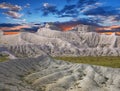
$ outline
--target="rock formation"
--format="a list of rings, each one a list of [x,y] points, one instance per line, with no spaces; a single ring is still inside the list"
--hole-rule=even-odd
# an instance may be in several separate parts
[[[58,60],[53,60],[52,58],[42,55],[44,56],[37,57],[39,58],[19,59],[11,60],[7,62],[0,63],[0,91],[120,91],[120,69],[115,69],[98,66],[94,66],[82,64],[75,64]]]
[[[93,32],[86,32],[72,31],[64,32],[52,30],[48,28],[40,28],[37,33],[33,33],[23,32],[19,34],[15,35],[4,35],[0,36],[0,52],[6,53],[10,55],[10,60],[7,60],[7,62],[1,62],[0,65],[0,91],[120,91],[120,68],[113,68],[91,65],[85,64],[81,64],[65,62],[60,60],[55,60],[48,55],[57,56],[120,56],[120,43],[119,39],[120,37],[113,34],[114,35],[101,35],[97,33]]]
[[[99,34],[95,32],[80,32],[79,30],[77,31],[70,31],[64,32],[60,31],[52,30],[49,28],[41,28],[35,33],[23,32],[19,34],[15,35],[4,35],[0,37],[0,43],[8,47],[11,46],[17,46],[17,48],[20,48],[19,46],[25,46],[25,48],[30,45],[37,45],[37,50],[43,50],[50,55],[55,56],[120,56],[120,36],[118,36],[114,34],[111,35]],[[32,47],[33,49],[35,48],[33,47]],[[22,49],[18,49],[20,50]]]

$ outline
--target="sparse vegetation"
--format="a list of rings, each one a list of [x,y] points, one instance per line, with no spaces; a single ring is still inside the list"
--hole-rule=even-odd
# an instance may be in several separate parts
[[[10,91],[10,89],[0,89],[0,91]]]
[[[0,62],[3,62],[8,60],[8,55],[3,53],[0,53]]]
[[[8,60],[8,57],[0,57],[0,62],[3,62]]]
[[[67,61],[77,63],[91,64],[94,65],[106,66],[116,68],[120,68],[120,57],[118,56],[102,56],[96,57],[90,56],[86,56],[84,57],[54,57],[54,59]]]

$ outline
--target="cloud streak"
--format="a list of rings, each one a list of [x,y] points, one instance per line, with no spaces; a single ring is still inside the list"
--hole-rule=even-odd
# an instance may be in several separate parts
[[[8,3],[2,2],[4,3],[0,3],[0,9],[7,9],[11,11],[16,11],[17,12],[21,10],[22,8],[22,7],[17,5],[13,5]]]
[[[13,4],[2,2],[4,3],[0,3],[0,9],[5,10],[5,12],[4,10],[2,14],[7,15],[7,19],[11,19],[15,20],[19,22],[19,21],[23,21],[25,19],[20,18],[24,15],[18,12],[22,10],[22,7],[17,5],[11,5]],[[27,6],[28,6],[28,5],[27,4]]]
[[[20,19],[21,18],[23,14],[20,14],[14,11],[9,11],[2,13],[12,18],[16,19]]]
[[[26,28],[30,28],[30,26],[26,25],[16,25],[18,26],[10,27],[0,27],[0,30],[4,31],[11,30],[11,31],[14,30],[12,31],[16,30],[20,30]]]

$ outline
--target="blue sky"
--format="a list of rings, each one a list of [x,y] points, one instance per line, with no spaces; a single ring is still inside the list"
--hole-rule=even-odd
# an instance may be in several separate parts
[[[33,23],[49,22],[53,22],[60,21],[58,22],[73,21],[78,21],[84,23],[82,22],[89,24],[97,24],[105,26],[114,25],[120,25],[120,0],[0,0],[0,23],[28,23],[35,22]]]

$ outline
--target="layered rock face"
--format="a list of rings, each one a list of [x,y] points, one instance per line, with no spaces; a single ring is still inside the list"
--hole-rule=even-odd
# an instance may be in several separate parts
[[[41,28],[35,33],[26,33],[24,32],[20,34],[14,35],[5,35],[0,37],[0,43],[4,45],[10,46],[26,46],[26,47],[30,45],[36,45],[38,46],[34,46],[38,49],[36,50],[43,50],[50,55],[55,56],[120,56],[120,36],[114,35],[116,34],[109,35],[99,34],[95,32],[81,31],[78,26],[77,30],[78,29],[77,31],[71,31],[63,32],[55,30],[51,30],[50,28]],[[87,29],[83,27],[85,26],[82,27],[85,29]],[[10,47],[7,48],[10,49]],[[32,48],[35,49],[34,47]],[[16,47],[18,48],[20,47]]]
[[[0,91],[120,91],[120,69],[115,69],[97,66],[94,66],[82,64],[75,64],[67,62],[54,60],[47,56],[41,56],[37,58],[21,59],[19,59],[11,60],[7,62],[0,63]]]
[[[91,65],[83,64],[78,64],[66,62],[59,60],[55,60],[47,55],[58,56],[111,56],[120,56],[120,43],[119,39],[120,37],[115,35],[101,35],[97,33],[93,32],[92,32],[70,31],[66,32],[51,30],[48,28],[40,28],[37,33],[25,33],[25,32],[15,35],[4,35],[0,36],[0,52],[6,53],[10,55],[11,59],[6,62],[1,62],[0,65],[0,91],[120,91],[120,69],[118,68],[111,68]]]

